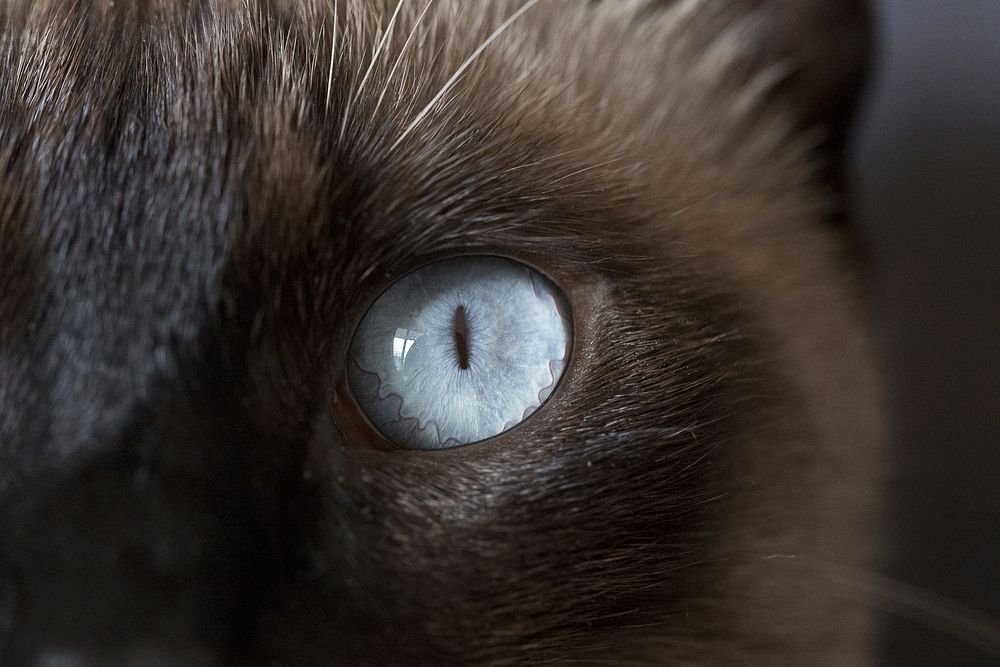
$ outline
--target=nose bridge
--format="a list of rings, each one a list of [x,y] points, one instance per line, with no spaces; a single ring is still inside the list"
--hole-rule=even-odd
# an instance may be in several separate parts
[[[35,484],[31,501],[0,541],[0,567],[10,569],[17,584],[17,599],[8,634],[27,651],[55,641],[72,650],[124,650],[150,639],[181,645],[221,646],[252,628],[254,617],[274,572],[274,537],[268,534],[261,514],[274,511],[254,490],[253,479],[259,483],[264,472],[251,469],[256,444],[239,428],[223,384],[207,376],[193,379],[176,376],[159,381],[144,401],[133,405],[128,418],[100,443],[81,449]]]

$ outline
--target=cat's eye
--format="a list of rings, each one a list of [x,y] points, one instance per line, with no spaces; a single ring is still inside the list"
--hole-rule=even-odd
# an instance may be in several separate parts
[[[495,256],[468,256],[436,262],[404,276],[378,297],[357,328],[350,349],[346,378],[355,399],[373,427],[392,444],[406,449],[439,449],[478,442],[507,431],[525,420],[551,396],[568,364],[572,343],[572,322],[566,298],[553,282],[525,264]]]

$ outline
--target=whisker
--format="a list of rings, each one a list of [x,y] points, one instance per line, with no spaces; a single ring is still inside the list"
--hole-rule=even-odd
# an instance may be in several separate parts
[[[337,53],[338,43],[338,0],[334,0],[333,13],[333,27],[331,51],[328,79],[328,87],[326,101],[326,110],[329,111],[332,89],[332,85],[334,69],[335,59]]]
[[[390,152],[395,150],[406,138],[424,119],[444,96],[449,92],[465,72],[482,54],[491,44],[511,27],[516,21],[536,4],[540,0],[528,0],[477,47],[446,82],[440,90],[418,114],[414,120],[407,126],[390,148]]]
[[[372,113],[373,118],[377,113],[393,79],[396,72],[410,43],[435,0],[428,0],[428,1],[421,13],[416,20],[412,28],[400,50],[394,64],[390,70],[385,80],[382,91]]]
[[[551,181],[549,185],[554,185],[591,171],[595,170],[625,161],[628,155],[619,155],[609,159],[598,163],[592,164],[569,173]]]
[[[528,168],[534,167],[571,155],[581,153],[586,151],[587,147],[579,147],[556,153],[547,155],[533,162],[523,163],[505,170],[501,173],[507,174]]]
[[[340,132],[340,138],[342,141],[344,135],[354,101],[360,98],[372,72],[380,57],[385,46],[392,34],[400,12],[405,0],[398,0],[397,4],[384,33],[375,51],[372,55],[367,69],[360,83],[355,91],[349,96],[348,101],[343,114]]]
[[[864,593],[866,598],[876,599],[878,608],[950,636],[996,657],[1000,657],[1000,621],[947,597],[877,573],[857,571],[840,565],[829,564],[830,578],[843,587]]]

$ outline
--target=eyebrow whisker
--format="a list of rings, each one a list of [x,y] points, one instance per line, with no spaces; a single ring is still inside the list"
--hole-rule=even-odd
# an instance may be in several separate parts
[[[456,70],[452,76],[448,79],[439,91],[417,115],[414,119],[404,130],[390,148],[393,152],[419,124],[429,115],[431,111],[445,95],[449,92],[468,69],[494,41],[507,31],[516,21],[536,4],[540,0],[527,0],[522,6],[507,19],[476,48]]]
[[[374,118],[378,111],[389,89],[391,83],[398,68],[402,62],[404,55],[417,31],[421,25],[428,11],[433,4],[435,0],[429,0],[416,20],[404,43],[400,49],[393,65],[385,79],[382,91],[374,108],[371,116]]]
[[[352,106],[356,100],[360,98],[376,64],[377,64],[386,44],[393,33],[404,0],[398,0],[397,4],[384,33],[370,59],[369,65],[361,81],[356,90],[351,93],[349,97],[343,113],[339,137],[341,141],[343,139],[351,113]]]
[[[329,111],[330,102],[332,93],[332,88],[335,60],[338,47],[338,19],[339,11],[338,0],[334,0],[333,13],[333,27],[332,34],[331,53],[328,78],[328,86],[326,100],[326,110]]]

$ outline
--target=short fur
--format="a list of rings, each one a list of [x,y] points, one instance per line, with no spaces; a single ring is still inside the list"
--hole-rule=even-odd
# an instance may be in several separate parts
[[[866,655],[867,614],[836,577],[868,563],[879,436],[872,374],[841,232],[824,223],[840,210],[826,165],[863,64],[865,15],[852,2],[709,0],[438,0],[434,2],[375,0],[15,0],[0,7],[0,651],[12,662],[66,650],[92,662],[165,656],[185,662],[482,662],[602,660],[843,664]],[[337,418],[346,347],[359,318],[380,290],[422,262],[467,253],[498,253],[533,262],[565,287],[575,308],[576,360],[555,398],[522,426],[487,443],[439,452],[382,451],[346,434]]]

